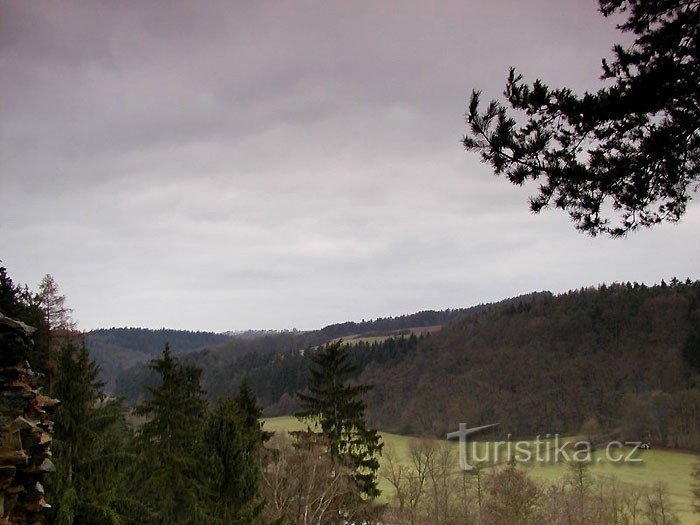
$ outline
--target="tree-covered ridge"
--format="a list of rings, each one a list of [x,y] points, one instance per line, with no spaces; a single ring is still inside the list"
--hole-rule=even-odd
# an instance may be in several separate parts
[[[536,292],[502,300],[497,303],[488,303],[460,309],[428,310],[416,313],[367,321],[339,323],[327,326],[319,330],[266,332],[258,337],[234,336],[223,343],[183,354],[183,358],[203,369],[203,383],[211,399],[232,392],[243,376],[249,376],[252,384],[264,405],[269,406],[281,400],[284,406],[289,401],[280,399],[284,393],[290,395],[305,385],[299,371],[309,364],[304,361],[303,350],[319,346],[338,338],[360,335],[379,336],[395,339],[405,335],[408,339],[408,331],[412,328],[443,325],[453,319],[478,313],[501,305],[516,304],[543,295],[550,295],[549,292]],[[149,372],[143,358],[137,366],[123,366],[124,370],[118,368],[114,383],[109,385],[110,391],[126,397],[130,402],[135,402],[142,397],[146,386],[151,385],[153,376]],[[368,348],[363,341],[352,354],[359,356]],[[273,413],[289,414],[292,407],[273,409]],[[361,358],[358,364],[362,367],[375,358],[371,356]]]
[[[213,366],[211,361],[201,361],[197,355],[186,355],[181,357],[189,362],[206,363],[203,384],[209,399],[214,400],[221,396],[232,394],[243,381],[247,381],[265,407],[267,415],[290,415],[298,408],[293,394],[308,387],[308,369],[310,365],[311,347],[271,354],[250,352],[220,366]],[[351,377],[356,378],[363,369],[371,363],[382,366],[400,361],[405,354],[415,349],[419,341],[429,334],[419,336],[403,334],[372,342],[362,341],[352,344],[349,357],[358,370]],[[125,397],[128,402],[135,403],[141,398],[144,388],[152,385],[155,377],[145,366],[138,366],[126,371],[119,376],[117,383],[117,394]]]
[[[230,339],[229,335],[211,332],[167,329],[127,328],[129,327],[117,328],[113,327],[106,329],[97,329],[89,332],[87,341],[90,346],[112,344],[146,353],[152,356],[157,356],[162,350],[164,341],[168,341],[171,351],[176,353],[226,341]]]
[[[655,286],[616,284],[582,289],[555,296],[543,292],[472,310],[452,320],[442,331],[420,337],[399,334],[382,340],[362,341],[349,347],[349,358],[357,370],[350,379],[377,386],[368,396],[368,416],[374,426],[399,433],[439,435],[464,420],[474,424],[501,422],[501,428],[523,436],[549,432],[577,432],[582,426],[679,447],[700,448],[692,410],[700,409],[700,396],[694,379],[700,372],[700,320],[698,283],[673,281]],[[227,361],[217,352],[199,352],[182,357],[204,369],[203,386],[211,400],[232,393],[245,377],[270,416],[294,413],[300,407],[293,393],[308,388],[311,346],[278,352],[249,352]],[[149,379],[145,369],[126,372],[119,392],[134,400]],[[292,334],[276,334],[288,344],[300,343]]]
[[[156,356],[162,351],[163,345],[167,342],[175,354],[225,342],[231,338],[227,335],[209,332],[166,329],[126,328],[113,328],[106,329],[96,329],[87,333],[86,342],[92,357],[100,367],[100,379],[105,382],[105,388],[107,392],[113,393],[115,380],[120,371],[140,363],[144,364],[150,359]]]
[[[499,308],[455,321],[423,343],[403,361],[388,367],[369,367],[359,380],[377,385],[367,398],[372,416],[380,428],[403,433],[430,433],[441,434],[463,421],[476,425],[499,422],[501,431],[521,435],[577,432],[585,424],[610,433],[677,447],[700,448],[695,414],[700,408],[700,395],[696,357],[700,349],[694,342],[700,329],[700,282],[673,282],[650,287],[633,283],[588,288]]]

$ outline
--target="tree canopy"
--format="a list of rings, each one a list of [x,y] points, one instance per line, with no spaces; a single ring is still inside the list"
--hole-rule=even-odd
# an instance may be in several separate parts
[[[665,221],[676,222],[681,218],[700,181],[700,69],[697,64],[700,54],[700,0],[599,0],[599,10],[606,17],[615,13],[626,14],[628,19],[617,28],[635,35],[631,47],[614,46],[614,57],[610,62],[603,60],[602,80],[607,84],[596,92],[578,96],[569,88],[552,89],[539,79],[529,86],[512,67],[504,94],[512,109],[521,114],[517,121],[499,101],[492,101],[482,112],[479,91],[473,91],[467,113],[468,133],[462,140],[466,149],[479,152],[483,161],[491,164],[495,172],[518,186],[530,180],[539,182],[538,193],[530,198],[530,209],[536,213],[551,205],[567,212],[579,230],[595,235],[621,236],[640,227],[648,227]]]
[[[147,418],[138,436],[142,456],[135,468],[134,480],[138,480],[139,494],[145,506],[154,508],[152,523],[164,524],[179,523],[183,524],[212,522],[207,503],[212,496],[205,472],[202,468],[205,449],[201,439],[201,430],[204,426],[207,404],[201,399],[200,370],[181,363],[173,357],[167,343],[161,357],[151,361],[149,365],[161,378],[160,385],[148,389],[152,397],[138,406],[135,413]]]
[[[355,469],[354,480],[360,492],[369,497],[379,496],[376,475],[379,465],[377,456],[381,454],[383,444],[377,431],[367,428],[365,417],[366,405],[361,397],[372,388],[366,385],[352,385],[345,383],[356,370],[349,360],[348,346],[339,341],[327,344],[313,354],[308,393],[298,393],[302,409],[297,415],[302,420],[317,423],[321,430],[321,436],[327,440],[331,457]]]

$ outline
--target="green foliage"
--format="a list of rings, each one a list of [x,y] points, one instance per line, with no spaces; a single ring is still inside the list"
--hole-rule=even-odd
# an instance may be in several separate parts
[[[205,421],[206,402],[201,399],[202,394],[200,383],[201,370],[182,364],[171,355],[167,344],[161,358],[152,360],[149,366],[161,376],[161,385],[150,388],[151,398],[135,409],[136,414],[147,418],[137,437],[137,446],[142,451],[134,468],[133,476],[135,495],[143,505],[154,513],[151,523],[164,524],[200,524],[216,522],[211,515],[210,503],[212,496],[207,473],[207,455],[203,444],[202,431]]]
[[[34,326],[36,320],[41,318],[41,313],[35,300],[33,295],[26,286],[16,285],[8,274],[7,269],[0,265],[0,313]]]
[[[124,421],[124,408],[118,400],[103,400],[100,393],[101,384],[97,379],[98,370],[84,345],[75,340],[69,340],[60,348],[57,358],[57,369],[52,394],[61,400],[61,405],[54,418],[55,437],[53,447],[57,471],[49,480],[48,488],[55,510],[49,514],[49,522],[61,525],[85,524],[92,525],[117,525],[140,522],[133,517],[140,515],[138,503],[126,496],[126,481],[124,477],[127,465],[134,459],[126,451],[131,435]]]
[[[83,432],[95,402],[99,399],[102,385],[97,379],[98,369],[94,362],[90,360],[87,348],[82,344],[78,345],[77,341],[68,341],[59,350],[57,363],[60,374],[53,386],[52,395],[61,400],[62,404],[54,419],[56,437],[70,443],[73,448],[80,448],[85,444],[80,442],[91,438]],[[66,464],[70,472],[70,463]]]
[[[262,509],[263,503],[259,498],[261,472],[259,448],[269,435],[263,431],[259,420],[260,410],[251,391],[244,382],[236,399],[220,398],[209,415],[207,423],[206,441],[214,462],[215,482],[220,515],[223,524],[252,524]]]
[[[696,0],[598,0],[603,16],[619,13],[629,16],[618,28],[634,34],[635,40],[631,47],[615,46],[613,62],[603,61],[603,79],[611,84],[596,92],[577,96],[569,89],[551,89],[538,79],[529,87],[512,68],[504,91],[511,108],[524,114],[526,121],[521,126],[498,101],[493,101],[481,113],[479,91],[473,91],[467,115],[470,132],[463,140],[466,149],[480,152],[483,161],[491,164],[496,174],[504,174],[510,182],[520,185],[529,180],[540,181],[539,194],[530,200],[531,210],[538,212],[550,205],[567,211],[578,229],[594,235],[601,233],[619,236],[637,228],[680,219],[700,177],[700,114],[699,19],[700,3]],[[609,206],[620,218],[619,224],[613,224],[607,214]]]
[[[101,368],[101,379],[106,383],[105,388],[107,392],[126,396],[129,402],[135,404],[143,400],[139,396],[145,391],[142,387],[151,377],[147,364],[149,360],[159,356],[162,351],[163,343],[167,340],[174,355],[193,351],[200,348],[218,345],[230,340],[230,336],[216,333],[161,329],[155,330],[140,328],[111,328],[88,331],[86,343],[91,354]],[[140,364],[138,373],[121,379],[122,383],[118,392],[116,384],[122,371]],[[154,374],[154,381],[146,386],[154,386],[157,379]],[[128,395],[134,391],[134,396]]]
[[[49,371],[49,358],[48,345],[50,328],[46,322],[38,297],[25,285],[14,284],[5,267],[0,266],[0,313],[21,321],[37,330],[34,335],[34,345],[28,359],[33,371],[38,374],[39,384],[43,386]]]
[[[381,452],[383,445],[377,431],[367,428],[365,417],[366,406],[361,396],[372,388],[365,385],[350,385],[345,382],[355,371],[355,367],[350,363],[347,345],[343,345],[342,340],[324,346],[313,354],[308,393],[298,393],[303,408],[297,415],[301,420],[316,423],[320,426],[322,436],[327,440],[330,454],[335,459],[355,469],[354,478],[360,492],[369,497],[375,497],[380,493],[377,487],[376,472],[379,466],[378,456]]]

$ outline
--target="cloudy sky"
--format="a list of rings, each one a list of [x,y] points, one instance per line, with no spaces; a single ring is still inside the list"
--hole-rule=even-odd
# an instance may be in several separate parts
[[[601,59],[620,37],[612,22],[599,16],[594,0],[352,1],[48,1],[0,0],[0,257],[14,279],[35,287],[46,272],[56,278],[83,329],[121,325],[212,330],[255,328],[314,328],[333,322],[471,305],[537,290],[560,291],[610,281],[657,282],[670,276],[700,278],[700,206],[695,201],[681,223],[636,233],[623,240],[587,237],[575,231],[564,213],[550,210],[534,217],[527,209],[528,192],[496,177],[460,144],[470,89],[483,88],[486,97],[500,96],[510,64],[527,77],[581,90],[597,88]]]

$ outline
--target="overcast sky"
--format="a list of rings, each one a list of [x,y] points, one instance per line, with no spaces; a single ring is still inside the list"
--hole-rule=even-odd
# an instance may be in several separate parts
[[[0,0],[0,258],[14,280],[35,287],[46,272],[55,276],[82,329],[126,325],[223,331],[248,328],[315,328],[334,322],[472,305],[536,290],[561,291],[611,281],[657,282],[674,276],[700,278],[700,206],[694,202],[682,222],[636,233],[621,241],[577,234],[564,212],[548,210],[535,217],[527,209],[528,191],[495,176],[460,144],[469,92],[480,87],[488,98],[501,95],[510,64],[527,77],[582,91],[599,87],[600,60],[620,38],[613,21],[598,15],[594,0],[398,1],[82,1]]]

